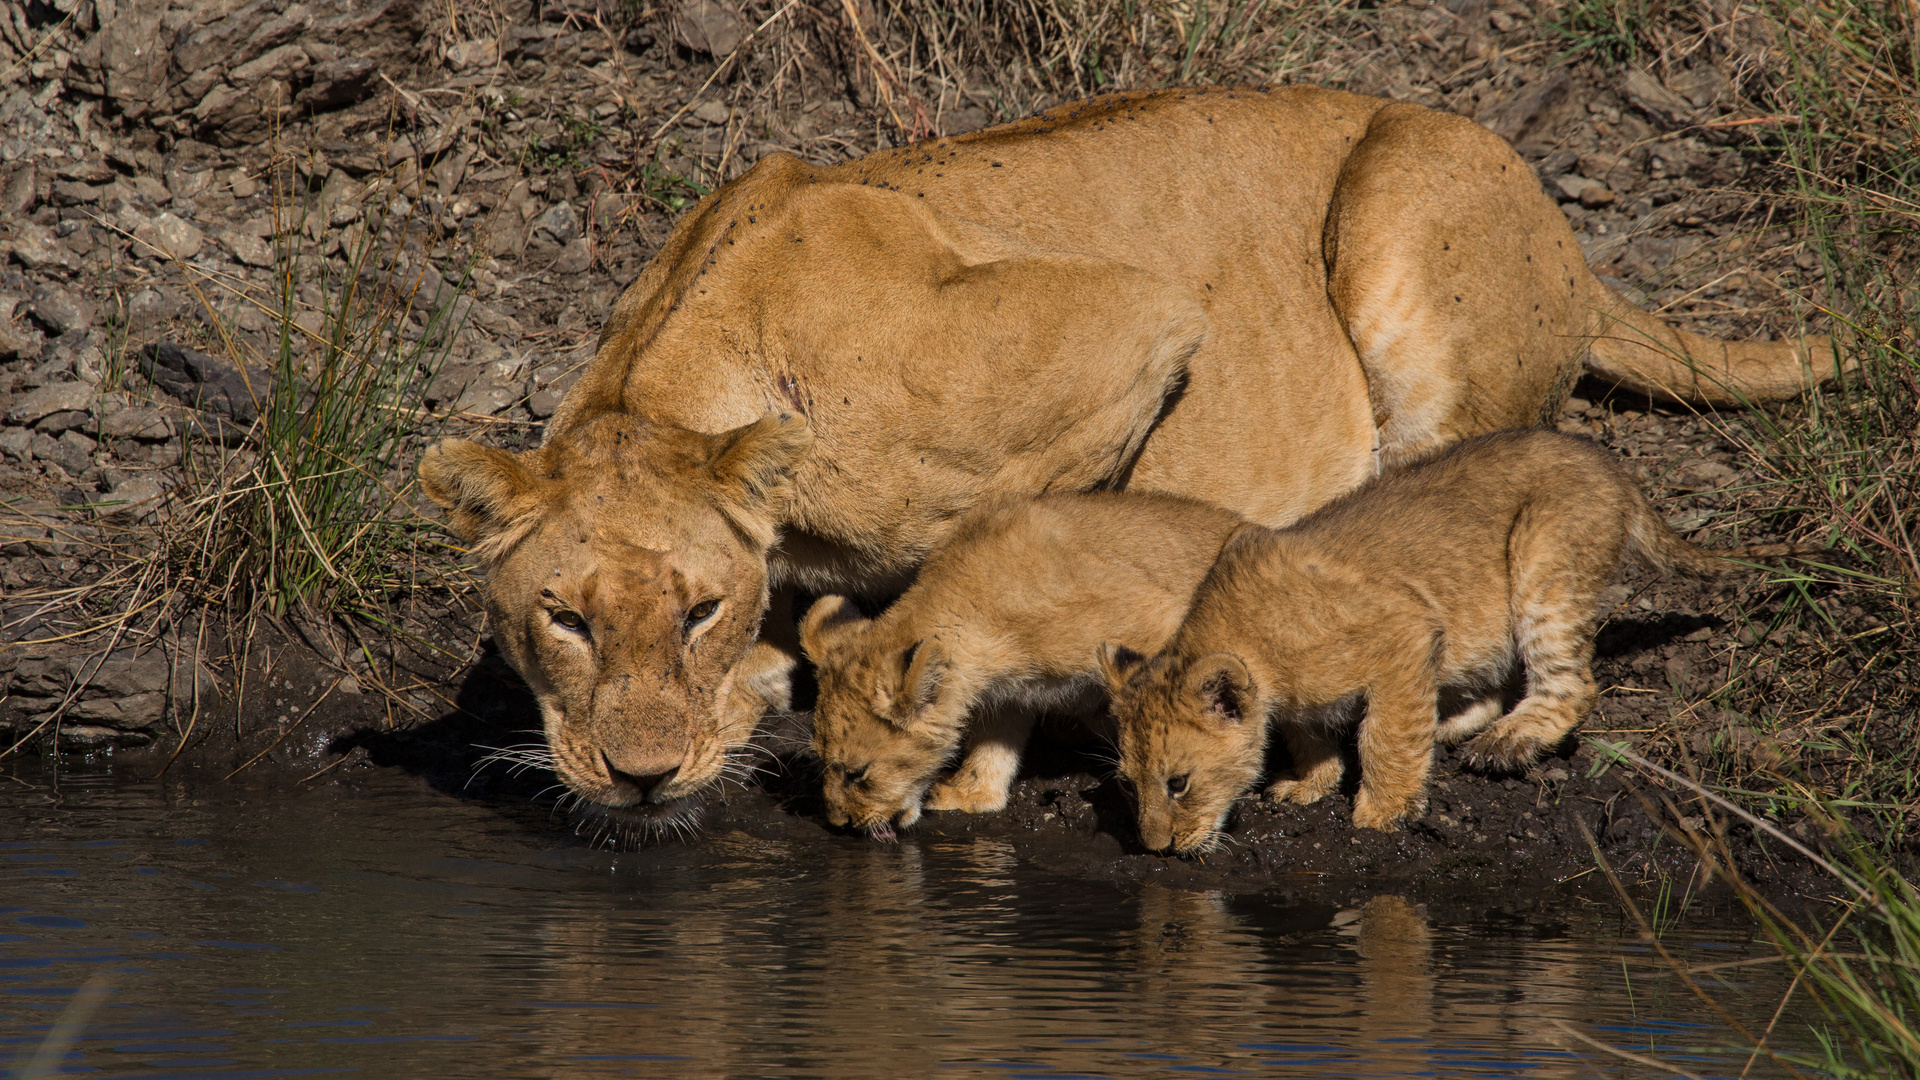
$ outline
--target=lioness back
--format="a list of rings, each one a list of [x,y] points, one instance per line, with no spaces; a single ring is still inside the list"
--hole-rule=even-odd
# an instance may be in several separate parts
[[[1524,765],[1565,737],[1587,715],[1597,695],[1590,665],[1600,595],[1629,552],[1655,568],[1713,575],[1733,567],[1726,557],[1789,554],[1785,546],[1705,552],[1673,534],[1609,453],[1586,440],[1533,430],[1484,435],[1375,481],[1283,530],[1244,527],[1230,539],[1165,652],[1140,664],[1110,658],[1105,665],[1120,728],[1122,768],[1139,791],[1142,836],[1150,846],[1189,850],[1212,843],[1233,799],[1258,779],[1269,718],[1281,724],[1298,776],[1269,787],[1272,796],[1311,803],[1337,787],[1343,773],[1338,747],[1315,711],[1350,697],[1365,697],[1358,750],[1362,775],[1353,813],[1356,824],[1384,829],[1421,811],[1434,742],[1474,734],[1469,761],[1502,769]],[[1516,666],[1525,671],[1525,696],[1502,716],[1501,687]],[[1468,691],[1466,709],[1443,719],[1436,711],[1443,686]]]
[[[1106,639],[1143,651],[1157,650],[1179,625],[1194,591],[1240,518],[1228,511],[1172,496],[1098,492],[996,500],[966,515],[902,597],[877,619],[864,620],[840,597],[822,600],[803,622],[802,642],[818,668],[820,690],[815,713],[815,745],[825,763],[830,818],[881,833],[916,819],[921,808],[987,810],[1003,807],[1037,709],[1086,703],[1098,690],[1095,650]],[[972,746],[959,770],[939,785],[929,786],[966,737],[972,720]]]

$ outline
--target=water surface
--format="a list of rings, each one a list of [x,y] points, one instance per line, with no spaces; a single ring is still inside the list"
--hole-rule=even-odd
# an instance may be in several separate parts
[[[626,853],[593,849],[539,809],[464,803],[396,773],[310,790],[193,789],[106,773],[59,778],[26,761],[0,779],[0,1060],[20,1075],[60,1019],[96,998],[56,1069],[90,1077],[713,1077],[1126,1077],[1665,1076],[1594,1048],[1588,1041],[1669,1059],[1700,1075],[1738,1075],[1746,1060],[1719,1019],[1662,972],[1599,886],[1547,908],[1498,896],[1444,919],[1395,896],[1348,895],[1317,904],[1073,879],[1048,872],[1003,838],[875,844],[836,836],[780,841],[733,831]],[[1716,964],[1771,955],[1744,922],[1693,915],[1665,940],[1687,964]],[[1735,1015],[1767,1017],[1782,988],[1773,965],[1724,966],[1706,984]]]

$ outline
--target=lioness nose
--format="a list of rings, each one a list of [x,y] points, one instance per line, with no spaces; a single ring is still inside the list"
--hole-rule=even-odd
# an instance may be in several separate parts
[[[622,770],[603,751],[602,758],[612,785],[620,795],[646,800],[658,789],[666,784],[677,774],[679,766],[674,764],[661,771],[649,773],[633,773]]]

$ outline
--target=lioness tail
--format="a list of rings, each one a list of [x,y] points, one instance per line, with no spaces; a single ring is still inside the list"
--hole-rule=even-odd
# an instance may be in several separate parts
[[[1628,529],[1630,550],[1650,568],[1663,575],[1681,574],[1694,577],[1712,579],[1746,568],[1734,560],[1770,559],[1813,554],[1826,550],[1819,545],[1782,543],[1710,549],[1695,545],[1676,534],[1643,496],[1636,499],[1636,508]]]

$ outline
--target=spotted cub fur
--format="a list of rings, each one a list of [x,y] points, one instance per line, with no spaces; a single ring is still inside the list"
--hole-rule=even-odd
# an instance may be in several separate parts
[[[1629,554],[1655,570],[1711,577],[1736,568],[1730,559],[1792,554],[1804,549],[1781,545],[1707,551],[1672,533],[1610,453],[1586,440],[1542,430],[1478,437],[1371,483],[1283,530],[1244,525],[1232,535],[1167,648],[1149,660],[1120,645],[1103,648],[1102,663],[1117,718],[1122,773],[1135,787],[1141,840],[1150,848],[1190,852],[1216,845],[1230,804],[1259,779],[1270,720],[1285,732],[1297,777],[1272,783],[1271,797],[1309,804],[1339,787],[1344,770],[1332,721],[1344,701],[1365,700],[1357,736],[1361,777],[1352,817],[1357,825],[1384,830],[1423,812],[1434,743],[1473,736],[1466,758],[1477,767],[1519,768],[1562,740],[1589,713],[1597,694],[1590,664],[1601,593]],[[1525,694],[1509,713],[1499,695],[1517,668],[1524,672]],[[1438,713],[1443,688],[1460,693],[1467,706],[1449,717]]]
[[[824,597],[810,609],[801,627],[802,644],[819,671],[813,742],[825,765],[825,794],[831,821],[883,836],[918,819],[922,809],[988,811],[1003,809],[1037,711],[1068,706],[1098,715],[1103,702],[1095,655],[1103,639],[1155,652],[1179,624],[1193,593],[1240,518],[1228,511],[1170,496],[1100,493],[995,501],[971,512],[923,567],[912,587],[882,615],[869,621],[844,597]],[[967,738],[966,757],[952,776],[933,782]]]

